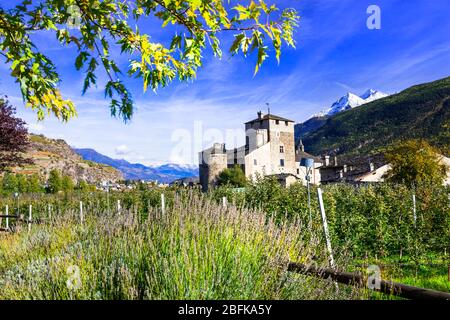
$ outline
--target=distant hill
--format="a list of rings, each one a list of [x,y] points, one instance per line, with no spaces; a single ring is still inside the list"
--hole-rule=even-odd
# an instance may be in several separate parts
[[[302,139],[312,132],[317,130],[325,124],[327,120],[331,116],[327,116],[323,115],[325,116],[317,116],[313,117],[302,123],[295,124],[294,128],[294,132],[296,141],[298,141],[301,137]]]
[[[450,77],[432,82],[414,86],[394,95],[389,96],[334,115],[317,120],[316,127],[307,132],[301,132],[306,151],[315,154],[327,154],[350,155],[382,152],[385,147],[400,140],[410,138],[423,138],[440,148],[444,154],[449,155],[450,137]]]
[[[173,164],[168,164],[160,166],[151,167],[136,163],[131,163],[125,160],[114,159],[99,153],[93,149],[80,149],[74,148],[73,150],[83,157],[84,159],[108,165],[115,168],[121,172],[126,179],[133,180],[158,180],[158,182],[169,183],[182,178],[194,177],[198,175],[198,168],[193,166],[185,166]]]
[[[32,159],[35,164],[12,168],[13,171],[18,173],[29,174],[37,173],[46,178],[52,169],[56,169],[66,175],[69,175],[75,181],[83,180],[87,182],[92,183],[107,181],[116,181],[123,180],[122,173],[108,165],[85,160],[71,149],[71,148],[63,139],[51,139],[41,135],[35,135],[31,134],[29,137],[30,142],[30,146],[25,156]]]

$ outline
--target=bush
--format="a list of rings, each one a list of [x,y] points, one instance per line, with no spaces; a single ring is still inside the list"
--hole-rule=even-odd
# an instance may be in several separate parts
[[[243,171],[239,165],[235,165],[233,168],[229,168],[225,169],[218,175],[217,182],[219,186],[223,186],[227,185],[235,187],[243,187],[247,184],[247,180]]]

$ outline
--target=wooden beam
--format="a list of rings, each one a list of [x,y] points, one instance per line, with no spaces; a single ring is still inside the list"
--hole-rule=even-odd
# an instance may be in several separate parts
[[[375,291],[381,292],[386,294],[390,294],[409,299],[416,300],[450,300],[450,293],[438,291],[430,289],[421,288],[385,280],[380,280],[380,289],[372,289]],[[339,283],[362,287],[366,287],[366,279],[363,275],[354,273],[341,272],[328,268],[323,269],[296,263],[288,263],[288,271],[295,272],[307,275],[310,275],[324,279],[331,279]]]

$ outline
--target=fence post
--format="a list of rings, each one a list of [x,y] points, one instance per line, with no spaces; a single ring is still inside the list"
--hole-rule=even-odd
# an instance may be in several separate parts
[[[83,224],[84,219],[83,212],[83,204],[81,200],[79,204],[80,214],[80,220],[82,226]]]
[[[227,206],[227,198],[224,196],[222,199],[222,204],[225,209]]]
[[[413,205],[413,212],[414,226],[416,227],[417,214],[416,213],[416,198],[415,194],[412,195]]]
[[[52,213],[51,215],[51,210],[52,208],[50,204],[48,204],[48,218],[51,219]]]
[[[31,230],[32,213],[32,205],[29,205],[29,209],[28,224],[28,232],[32,231]]]
[[[450,263],[448,266],[448,280],[450,283]]]
[[[165,197],[163,193],[161,195],[161,208],[162,214],[165,214]]]
[[[119,216],[121,213],[121,204],[120,200],[117,200],[117,210]]]
[[[7,204],[5,208],[6,218],[6,230],[9,230],[9,217],[8,219],[9,213],[9,208]]]
[[[319,187],[317,191],[318,193],[318,197],[319,203],[322,219],[323,225],[326,241],[327,249],[329,253],[329,259],[330,265],[333,269],[335,266],[334,260],[333,256],[332,251],[327,222],[324,206],[322,196],[322,191]]]

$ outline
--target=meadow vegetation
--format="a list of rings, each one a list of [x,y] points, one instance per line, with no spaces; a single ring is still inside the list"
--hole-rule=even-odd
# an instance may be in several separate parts
[[[0,236],[0,299],[299,299],[347,299],[386,298],[380,295],[374,296],[365,289],[343,286],[306,276],[287,272],[287,262],[293,261],[325,268],[328,264],[315,189],[312,190],[312,222],[310,226],[306,188],[298,184],[284,189],[269,177],[241,189],[222,186],[205,195],[196,189],[176,187],[162,189],[141,185],[134,190],[107,192],[77,189],[70,192],[22,195],[18,201],[10,196],[0,198],[0,208],[9,205],[11,215],[18,212],[26,215],[30,204],[33,209],[33,219],[43,223],[35,224],[28,233],[26,225],[10,223],[14,232]],[[448,207],[448,187],[416,186],[417,209],[415,225],[412,209],[412,190],[402,185],[380,184],[371,186],[330,185],[322,187],[334,254],[339,270],[365,272],[361,265],[372,263],[412,263],[409,269],[383,269],[383,278],[448,291],[445,266],[424,269],[425,262],[448,263],[450,219]],[[83,201],[84,223],[80,222],[79,201]],[[164,212],[161,207],[161,193],[165,193],[166,205]],[[221,205],[224,195],[227,199],[227,207]]]

